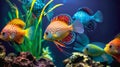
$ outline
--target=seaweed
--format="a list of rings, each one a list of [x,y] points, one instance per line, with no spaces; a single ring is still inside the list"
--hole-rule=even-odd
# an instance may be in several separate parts
[[[32,27],[34,28],[31,30],[32,33],[30,38],[24,37],[24,41],[23,43],[19,45],[14,42],[12,42],[13,45],[12,46],[19,52],[29,52],[35,57],[38,59],[45,54],[46,51],[48,55],[45,56],[51,59],[50,52],[49,54],[48,46],[45,50],[43,46],[44,45],[43,43],[44,41],[43,36],[42,38],[43,32],[42,25],[43,25],[42,21],[43,17],[47,15],[48,13],[52,11],[56,8],[63,5],[64,4],[58,4],[54,6],[49,10],[47,10],[49,11],[45,13],[45,11],[46,7],[52,3],[53,1],[54,0],[50,0],[43,8],[41,12],[39,17],[34,17],[33,14],[32,10],[35,2],[37,1],[35,0],[33,0],[31,6],[31,7],[28,11],[25,6],[25,5],[20,6],[22,7],[22,11],[19,10],[15,4],[14,5],[8,0],[6,0],[9,4],[11,8],[11,11],[8,12],[8,16],[10,20],[15,19],[13,18],[18,18],[23,20],[24,22],[25,20],[26,25],[25,29]],[[25,14],[23,13],[24,11],[25,13]]]

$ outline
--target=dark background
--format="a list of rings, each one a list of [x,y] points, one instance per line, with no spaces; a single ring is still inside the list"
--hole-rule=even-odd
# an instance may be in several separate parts
[[[54,0],[54,4],[60,3],[64,3],[64,6],[58,8],[54,10],[54,16],[61,14],[70,14],[68,15],[73,16],[75,12],[76,12],[78,8],[83,7],[87,7],[93,10],[94,14],[97,10],[99,10],[103,13],[103,17],[104,17],[103,23],[97,24],[97,25],[96,29],[92,32],[86,32],[86,33],[90,40],[90,42],[94,42],[95,41],[107,43],[111,40],[113,39],[116,34],[120,33],[120,0],[66,0],[66,2],[63,0]],[[9,5],[4,1],[6,0],[0,0],[0,30],[2,30],[3,26],[4,28],[6,22],[4,20],[7,16],[7,14],[10,9]],[[57,67],[63,67],[62,62],[62,60],[66,58],[62,53],[58,51],[54,44],[50,42],[51,45],[49,45],[51,49],[55,60],[56,60],[55,62],[57,65]],[[14,49],[9,46],[10,45],[4,44],[7,50],[7,53],[12,52],[14,52]],[[46,19],[45,17],[44,19],[44,27],[43,29],[47,28],[46,27],[49,23]],[[16,0],[10,0],[13,2],[18,6],[21,7],[21,4]],[[115,61],[114,63],[116,63]]]

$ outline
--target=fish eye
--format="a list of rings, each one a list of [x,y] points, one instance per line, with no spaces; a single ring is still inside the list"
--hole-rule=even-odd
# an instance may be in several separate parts
[[[88,48],[85,49],[88,51]]]
[[[5,33],[6,32],[4,32],[0,34],[2,34],[4,37]]]
[[[44,33],[47,35],[48,35],[48,32]]]
[[[109,48],[112,48],[112,45],[110,45]]]

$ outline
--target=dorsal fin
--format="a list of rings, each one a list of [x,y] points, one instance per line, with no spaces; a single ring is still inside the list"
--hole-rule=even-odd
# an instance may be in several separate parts
[[[68,24],[71,24],[71,17],[69,15],[65,14],[61,14],[57,16],[52,19],[51,22],[56,21],[62,21]]]
[[[24,20],[23,22],[21,19],[15,19],[11,20],[8,24],[10,24],[18,26],[21,28],[24,28],[25,26]]]
[[[116,35],[115,38],[120,38],[120,33]]]
[[[83,11],[90,15],[94,14],[92,13],[94,12],[90,9],[86,7],[81,7],[83,8],[79,8],[78,11]]]

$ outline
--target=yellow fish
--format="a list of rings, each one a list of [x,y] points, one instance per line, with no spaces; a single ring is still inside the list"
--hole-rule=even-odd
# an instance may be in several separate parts
[[[70,25],[67,23],[72,22],[70,16],[69,16],[65,14],[60,14],[62,15],[59,15],[55,17],[51,20],[51,22],[46,29],[44,33],[44,39],[46,40],[53,41],[58,47],[58,45],[64,47],[65,47],[65,45],[60,43],[59,41],[63,39],[70,34],[70,32],[74,31],[75,32],[79,33],[83,33],[84,31],[83,25],[78,21],[77,20],[72,24]]]
[[[24,28],[26,24],[24,23],[25,22],[20,19],[14,19],[9,22],[8,23],[2,30],[0,34],[0,39],[4,40],[5,41],[13,41],[19,44],[21,44],[23,42],[24,38],[24,36],[27,36],[28,38],[28,29],[24,30]]]

